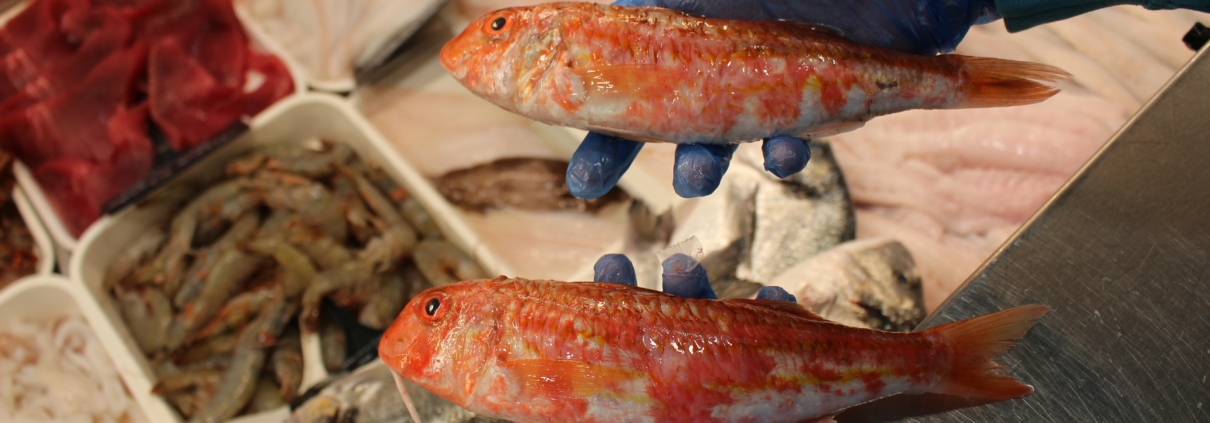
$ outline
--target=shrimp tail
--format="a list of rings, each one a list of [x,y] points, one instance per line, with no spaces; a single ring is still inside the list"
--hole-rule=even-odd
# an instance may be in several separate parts
[[[991,359],[1009,350],[1048,310],[1048,306],[1032,305],[1012,308],[995,313],[948,324],[929,329],[924,333],[936,335],[945,340],[948,345],[952,359],[949,376],[929,391],[943,394],[1003,400],[1021,397],[1033,393],[1033,387],[1024,384],[1010,376],[1000,373],[1003,368]]]
[[[968,82],[964,91],[964,97],[949,108],[981,108],[1015,106],[1037,103],[1046,100],[1060,91],[1051,85],[1073,76],[1062,69],[1042,64],[993,58],[951,55],[963,64],[963,70]]]

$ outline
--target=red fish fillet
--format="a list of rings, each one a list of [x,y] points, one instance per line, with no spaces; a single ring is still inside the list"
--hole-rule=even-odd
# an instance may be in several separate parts
[[[845,326],[830,322],[792,303],[740,299],[723,301],[680,298],[654,291],[619,284],[540,281],[500,278],[493,280],[468,281],[428,290],[412,299],[384,335],[379,348],[380,355],[397,374],[473,412],[487,416],[527,422],[623,422],[658,421],[729,422],[794,422],[825,417],[853,405],[893,394],[931,392],[1002,400],[1029,395],[1033,389],[1004,374],[992,358],[1006,351],[1047,311],[1047,306],[1022,306],[914,333],[893,333]]]

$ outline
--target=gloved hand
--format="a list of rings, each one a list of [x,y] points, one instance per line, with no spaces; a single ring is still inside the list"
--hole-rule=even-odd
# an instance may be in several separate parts
[[[674,254],[662,262],[663,272],[663,291],[683,298],[718,299],[710,285],[706,271],[692,258],[683,254]],[[594,266],[594,281],[619,283],[634,286],[638,285],[633,265],[626,256],[619,254],[609,254],[601,257]],[[780,287],[770,286],[761,288],[755,299],[796,302],[796,298]]]
[[[710,17],[745,19],[787,19],[833,27],[855,42],[922,54],[933,54],[951,51],[973,24],[997,19],[993,0],[619,0],[614,4],[628,6],[659,6]],[[614,186],[632,163],[643,143],[590,132],[572,156],[566,177],[570,192],[577,197],[589,199],[602,196]],[[735,146],[688,145],[677,145],[674,169],[674,191],[683,198],[708,195],[716,189],[729,165]],[[788,137],[776,137],[764,141],[765,169],[782,178],[802,171],[810,157],[809,141]]]

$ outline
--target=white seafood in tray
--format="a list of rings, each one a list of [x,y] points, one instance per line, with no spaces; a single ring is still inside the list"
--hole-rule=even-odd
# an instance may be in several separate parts
[[[115,337],[111,327],[85,316],[98,316],[99,312],[87,294],[61,277],[31,275],[0,291],[0,421],[103,421],[133,423],[149,421],[141,396],[128,389],[124,379],[129,376],[122,365],[128,359],[108,341]]]
[[[391,51],[402,43],[441,7],[448,0],[326,0],[302,2],[281,0],[237,0],[237,8],[255,32],[262,32],[287,52],[289,61],[294,62],[304,73],[310,86],[326,91],[341,92],[352,90],[355,86],[354,77],[355,70],[381,63]]]

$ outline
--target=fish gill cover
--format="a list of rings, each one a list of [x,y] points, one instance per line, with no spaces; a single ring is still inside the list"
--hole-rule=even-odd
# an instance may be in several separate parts
[[[149,175],[153,169],[219,135],[245,116],[253,115],[293,91],[293,82],[285,66],[276,57],[253,50],[229,0],[35,0],[0,30],[0,49],[5,69],[0,75],[0,148],[10,151],[31,169],[68,229],[77,236],[107,208],[105,203]]]

